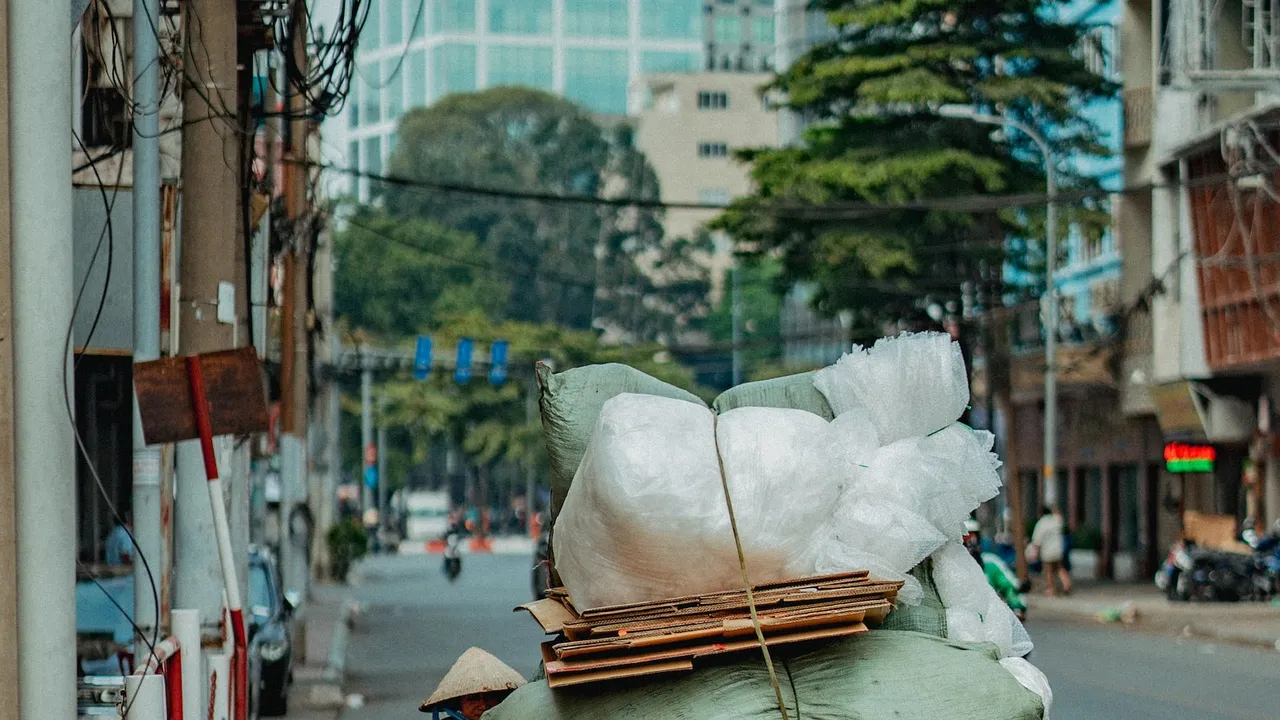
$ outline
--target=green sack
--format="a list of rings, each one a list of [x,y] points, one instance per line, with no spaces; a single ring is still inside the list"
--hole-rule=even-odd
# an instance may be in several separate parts
[[[603,404],[615,396],[626,393],[646,394],[687,401],[705,407],[705,403],[696,395],[623,364],[608,364],[579,367],[555,375],[546,364],[538,363],[537,372],[541,393],[541,417],[550,463],[552,506],[552,518],[557,517],[598,420]]]
[[[720,394],[714,401],[712,407],[718,414],[742,407],[761,407],[804,410],[830,421],[835,417],[827,400],[813,385],[814,372],[807,372],[761,381],[751,382],[736,386]]]
[[[808,648],[780,647],[771,651],[790,716],[807,720],[937,720],[1038,720],[1044,716],[1041,698],[1021,686],[999,663],[996,646],[988,644],[955,643],[915,632],[877,630],[856,637]],[[725,663],[705,665],[690,673],[550,690],[543,680],[525,685],[483,716],[484,720],[772,720],[780,717],[767,672],[758,654]]]

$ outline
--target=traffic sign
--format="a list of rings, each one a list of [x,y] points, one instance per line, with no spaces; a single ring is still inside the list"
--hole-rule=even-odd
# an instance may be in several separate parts
[[[473,340],[469,338],[463,338],[458,341],[457,350],[457,359],[455,371],[455,381],[460,384],[465,384],[470,381],[472,369],[471,366],[472,362]]]
[[[492,343],[490,350],[490,369],[489,378],[491,383],[495,385],[500,385],[505,382],[507,375],[507,360],[508,342],[505,340],[497,340]]]
[[[414,363],[414,375],[415,379],[422,381],[427,379],[430,373],[432,357],[432,339],[428,336],[418,336],[417,341]]]

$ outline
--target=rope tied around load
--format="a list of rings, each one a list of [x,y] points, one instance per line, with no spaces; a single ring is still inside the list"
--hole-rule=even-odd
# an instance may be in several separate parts
[[[790,720],[779,680],[766,642],[758,615],[745,557],[745,553],[742,545],[734,511],[723,459],[720,450],[718,431],[718,414],[713,414],[713,435],[719,473],[737,554],[751,622],[761,649],[765,664],[776,699],[782,720]]]

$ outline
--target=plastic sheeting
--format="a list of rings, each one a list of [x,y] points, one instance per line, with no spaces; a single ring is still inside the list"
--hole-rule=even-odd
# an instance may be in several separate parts
[[[813,720],[852,720],[891,717],[897,720],[1037,720],[1044,717],[1041,697],[1022,686],[1020,677],[1004,670],[993,646],[958,643],[912,632],[883,630],[807,650],[784,646],[771,650],[790,716]],[[551,691],[543,680],[525,685],[483,716],[485,720],[643,720],[774,720],[779,716],[768,674],[758,656],[744,657],[731,662],[710,664],[690,674],[647,678],[640,682],[617,682]]]
[[[676,400],[625,393],[605,403],[596,430],[555,525],[553,538],[557,569],[576,606],[583,609],[731,589],[741,585],[741,575],[723,491],[716,445],[716,418],[709,410]],[[829,424],[820,417],[803,411],[766,408],[745,408],[724,413],[718,420],[720,450],[752,582],[783,580],[813,575],[815,540],[844,485],[826,475],[823,438]]]

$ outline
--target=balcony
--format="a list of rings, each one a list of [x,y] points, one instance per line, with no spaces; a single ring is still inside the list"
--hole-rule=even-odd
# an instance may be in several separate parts
[[[1140,148],[1150,145],[1152,134],[1153,112],[1153,89],[1149,86],[1145,86],[1123,90],[1122,95],[1124,118],[1124,148]]]

